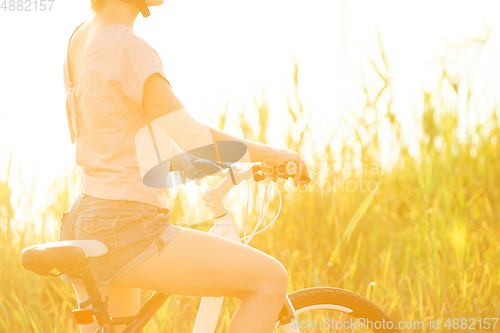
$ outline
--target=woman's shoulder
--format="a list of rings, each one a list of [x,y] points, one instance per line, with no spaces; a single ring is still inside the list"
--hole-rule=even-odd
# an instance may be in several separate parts
[[[115,45],[121,45],[125,48],[138,48],[151,47],[150,43],[144,38],[140,36],[138,36],[132,28],[119,24],[118,24],[109,35],[108,41],[109,43],[109,38]]]
[[[116,52],[122,52],[135,59],[144,57],[148,58],[152,56],[155,57],[159,57],[156,51],[146,39],[142,37],[137,35],[133,29],[126,26],[119,25],[113,32],[109,34],[107,40],[103,40],[103,42],[107,48],[111,48]]]

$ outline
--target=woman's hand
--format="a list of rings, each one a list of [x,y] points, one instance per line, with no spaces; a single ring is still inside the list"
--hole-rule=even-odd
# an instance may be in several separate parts
[[[302,159],[300,154],[288,149],[277,149],[273,157],[265,159],[261,164],[262,173],[263,173],[265,177],[270,179],[277,183],[277,177],[286,177],[285,169],[287,162],[292,161],[297,165],[297,171],[294,178],[294,186],[301,185],[305,185],[309,182],[301,179],[309,178],[309,173],[307,163]]]

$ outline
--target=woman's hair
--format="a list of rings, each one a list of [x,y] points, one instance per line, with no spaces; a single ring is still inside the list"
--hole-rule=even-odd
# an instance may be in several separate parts
[[[137,6],[144,17],[148,17],[150,14],[148,7],[145,3],[145,0],[120,0],[122,1],[134,4]],[[91,4],[91,8],[90,9],[91,13],[95,14],[99,11],[106,0],[90,0]]]
[[[95,13],[100,10],[103,4],[106,0],[91,0],[91,8],[90,8],[92,13]]]

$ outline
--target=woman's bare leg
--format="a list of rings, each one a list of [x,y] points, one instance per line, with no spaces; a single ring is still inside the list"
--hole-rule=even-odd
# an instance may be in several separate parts
[[[114,286],[132,287],[159,291],[171,294],[199,297],[206,296],[226,296],[238,298],[242,300],[231,320],[228,331],[230,333],[238,332],[263,333],[272,332],[285,299],[287,288],[288,277],[285,269],[277,260],[266,254],[253,248],[199,231],[183,228],[179,233],[161,252],[156,254],[122,277],[113,282]]]
[[[140,309],[141,295],[141,289],[137,288],[133,288],[113,286],[98,287],[103,299],[109,295],[108,306],[108,312],[111,317],[118,317],[135,316]],[[83,285],[73,284],[73,287],[77,295],[78,301],[84,300],[88,295]],[[81,333],[94,333],[98,326],[97,322],[95,321],[91,324],[81,326]],[[115,326],[116,333],[120,333],[125,328],[124,324],[119,326]]]

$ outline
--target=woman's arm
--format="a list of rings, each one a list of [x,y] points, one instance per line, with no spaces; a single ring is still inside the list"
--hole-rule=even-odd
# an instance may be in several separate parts
[[[170,86],[160,74],[154,74],[146,80],[144,87],[143,102],[143,106],[166,132],[178,145],[183,151],[190,151],[194,149],[212,144],[216,141],[233,141],[245,144],[248,150],[250,156],[244,156],[239,162],[261,162],[267,159],[274,158],[278,151],[271,146],[236,137],[213,128],[199,122],[191,116],[178,99],[173,92]]]
[[[287,149],[280,149],[260,143],[236,137],[208,126],[199,122],[192,117],[175,95],[168,83],[160,74],[157,73],[150,76],[146,81],[144,85],[143,102],[143,108],[152,116],[154,120],[172,139],[182,150],[190,152],[194,149],[210,145],[218,141],[233,141],[243,143],[247,148],[248,154],[246,154],[238,161],[243,162],[265,162],[266,170],[263,170],[269,178],[276,180],[276,175],[271,170],[273,166],[287,162],[291,160],[295,162],[301,171],[296,174],[295,185],[299,183],[300,175],[308,177],[307,164],[301,159],[299,154]]]

